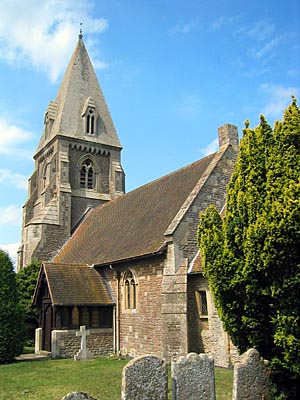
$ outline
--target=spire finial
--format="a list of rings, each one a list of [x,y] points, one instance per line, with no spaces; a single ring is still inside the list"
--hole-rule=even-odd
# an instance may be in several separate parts
[[[80,28],[79,39],[82,39],[83,37],[82,31],[82,27],[83,23],[81,21],[80,24]]]

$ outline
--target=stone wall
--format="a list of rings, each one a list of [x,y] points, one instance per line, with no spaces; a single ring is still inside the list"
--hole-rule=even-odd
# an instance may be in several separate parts
[[[158,256],[144,261],[141,260],[130,263],[125,263],[117,267],[113,271],[107,268],[107,274],[116,304],[116,336],[120,336],[119,343],[116,344],[116,350],[133,357],[149,353],[162,356],[162,317],[161,313],[162,305],[162,285],[164,262],[163,256]],[[136,296],[137,302],[136,309],[125,309],[124,289],[124,275],[130,267],[136,280]]]
[[[205,353],[214,358],[216,366],[227,367],[233,364],[239,360],[238,350],[232,343],[228,335],[224,330],[216,309],[214,305],[212,295],[209,289],[207,279],[201,274],[190,275],[188,277],[188,352]],[[196,302],[196,291],[206,291],[207,298],[208,312],[207,318],[200,317],[198,308]]]
[[[52,331],[52,358],[73,358],[77,353],[80,349],[81,340],[79,336],[76,336],[76,332],[79,332],[78,328],[73,330],[56,330]],[[113,353],[113,329],[109,328],[104,328],[102,329],[89,329],[90,334],[91,335],[87,336],[86,343],[88,351],[95,357],[106,355]]]

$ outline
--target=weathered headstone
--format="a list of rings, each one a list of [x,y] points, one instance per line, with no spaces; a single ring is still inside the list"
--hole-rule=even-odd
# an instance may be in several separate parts
[[[122,400],[167,400],[168,396],[168,379],[167,366],[164,360],[163,360],[158,357],[149,355],[138,357],[132,360],[123,368],[122,381]]]
[[[177,361],[173,361],[171,365],[172,371],[172,380],[173,400],[183,400],[187,399],[192,400],[215,400],[214,364],[213,358],[203,354],[190,353],[185,357],[180,357]]]
[[[98,400],[96,399],[84,392],[76,391],[77,392],[73,392],[69,393],[62,398],[61,400]]]
[[[89,351],[88,351],[86,343],[86,337],[91,334],[89,330],[86,330],[86,326],[80,326],[80,331],[78,332],[76,332],[76,336],[80,336],[81,338],[81,347],[80,349],[74,357],[74,359],[75,361],[86,360],[94,357],[93,356]]]
[[[42,328],[37,328],[35,331],[35,353],[38,354],[41,352],[42,348]]]
[[[255,400],[260,399],[269,400],[269,376],[267,368],[268,362],[262,360],[257,350],[253,349],[250,349],[242,355],[240,363],[234,364],[233,396],[233,400]]]

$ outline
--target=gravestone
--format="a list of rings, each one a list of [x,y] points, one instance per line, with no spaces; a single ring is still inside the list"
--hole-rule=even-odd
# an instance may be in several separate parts
[[[62,398],[61,400],[98,400],[85,393],[86,392],[75,391],[77,392],[73,392],[69,393]]]
[[[240,363],[235,364],[234,367],[233,394],[233,400],[255,400],[260,399],[269,400],[269,385],[268,362],[262,360],[257,350],[253,349],[250,349],[242,355]]]
[[[149,355],[144,355],[131,360],[123,369],[122,378],[122,400],[167,400],[168,396],[168,379],[167,366],[164,360],[163,360],[158,357]]]
[[[185,399],[194,400],[215,400],[214,362],[213,358],[203,354],[189,353],[186,357],[182,356],[177,361],[173,361],[171,365],[172,371],[172,380],[173,400],[187,400]]]
[[[88,330],[86,330],[86,326],[80,326],[80,331],[76,332],[76,336],[80,336],[81,338],[81,347],[74,357],[75,362],[76,361],[85,360],[93,358],[93,355],[88,351],[86,343],[86,339],[89,334],[90,336],[90,331]]]

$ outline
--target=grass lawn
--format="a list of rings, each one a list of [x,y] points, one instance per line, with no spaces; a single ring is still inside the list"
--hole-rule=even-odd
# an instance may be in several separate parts
[[[121,396],[121,377],[123,367],[127,364],[128,360],[100,358],[83,362],[75,362],[71,359],[65,360],[50,360],[18,362],[0,365],[0,400],[22,400],[26,399],[33,400],[59,400],[66,394],[73,391],[83,391],[100,400],[120,400]],[[216,384],[217,400],[227,400],[231,399],[232,393],[232,371],[229,370],[216,368]]]

